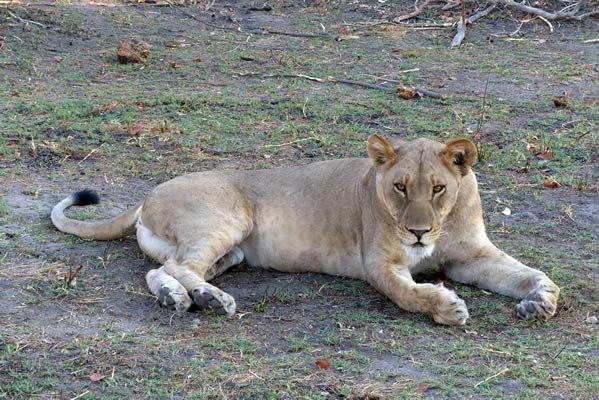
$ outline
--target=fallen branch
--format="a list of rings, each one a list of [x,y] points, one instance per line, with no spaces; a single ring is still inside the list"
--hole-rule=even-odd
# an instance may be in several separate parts
[[[504,6],[513,8],[520,11],[540,16],[548,20],[568,19],[581,20],[584,18],[595,15],[599,15],[599,11],[594,11],[583,14],[576,15],[580,10],[583,0],[579,0],[578,2],[568,6],[557,12],[549,12],[542,9],[530,6],[510,0],[495,0]]]
[[[337,77],[330,76],[325,79],[310,76],[303,74],[272,74],[264,75],[257,73],[242,73],[236,75],[242,77],[255,77],[263,79],[282,78],[300,78],[321,83],[330,82],[358,86],[372,89],[381,90],[391,93],[395,93],[398,89],[396,87],[392,87],[374,84]],[[420,87],[415,87],[414,90],[420,95],[442,100],[445,97],[439,93]]]
[[[415,5],[415,9],[413,12],[406,14],[400,16],[393,19],[393,22],[398,23],[415,17],[421,14],[426,7],[430,4],[440,0],[426,0],[419,6]]]
[[[465,37],[466,31],[466,25],[471,24],[486,16],[496,9],[496,4],[494,3],[484,9],[480,10],[466,19],[463,18],[464,15],[461,16],[457,24],[457,32],[450,44],[450,48],[456,48],[460,46],[462,41]]]

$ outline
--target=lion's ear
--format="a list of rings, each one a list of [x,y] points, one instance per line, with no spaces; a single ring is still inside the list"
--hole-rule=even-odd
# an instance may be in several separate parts
[[[464,139],[456,139],[447,143],[443,154],[451,163],[458,167],[462,175],[466,175],[468,172],[470,167],[476,163],[477,159],[477,150],[475,146],[471,141]]]
[[[372,134],[368,139],[368,144],[367,148],[368,154],[374,165],[377,167],[381,166],[389,162],[395,161],[396,155],[393,147],[391,143],[381,136],[377,134]]]

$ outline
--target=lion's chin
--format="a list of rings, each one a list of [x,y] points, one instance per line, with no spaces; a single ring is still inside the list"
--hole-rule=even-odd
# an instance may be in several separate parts
[[[410,245],[402,244],[402,248],[404,252],[408,259],[410,266],[419,263],[423,259],[430,256],[433,252],[434,248],[434,245],[418,242]]]

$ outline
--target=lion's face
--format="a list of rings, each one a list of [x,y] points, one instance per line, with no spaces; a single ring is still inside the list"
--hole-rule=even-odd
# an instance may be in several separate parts
[[[476,161],[476,148],[469,140],[455,140],[446,145],[426,139],[420,139],[410,143],[400,142],[394,146],[379,135],[372,135],[368,142],[368,152],[376,169],[376,184],[377,198],[396,224],[401,244],[408,254],[420,258],[431,254],[435,243],[441,234],[442,223],[455,205],[462,177]]]

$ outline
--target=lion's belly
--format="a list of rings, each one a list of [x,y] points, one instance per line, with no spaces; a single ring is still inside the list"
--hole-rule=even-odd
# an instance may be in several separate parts
[[[275,227],[271,224],[263,224],[257,226],[245,241],[240,245],[244,253],[246,262],[253,266],[257,266],[287,272],[317,272],[341,276],[364,279],[361,257],[357,243],[340,235],[330,235],[330,232],[321,232],[313,230],[306,230],[303,225],[284,224]]]

